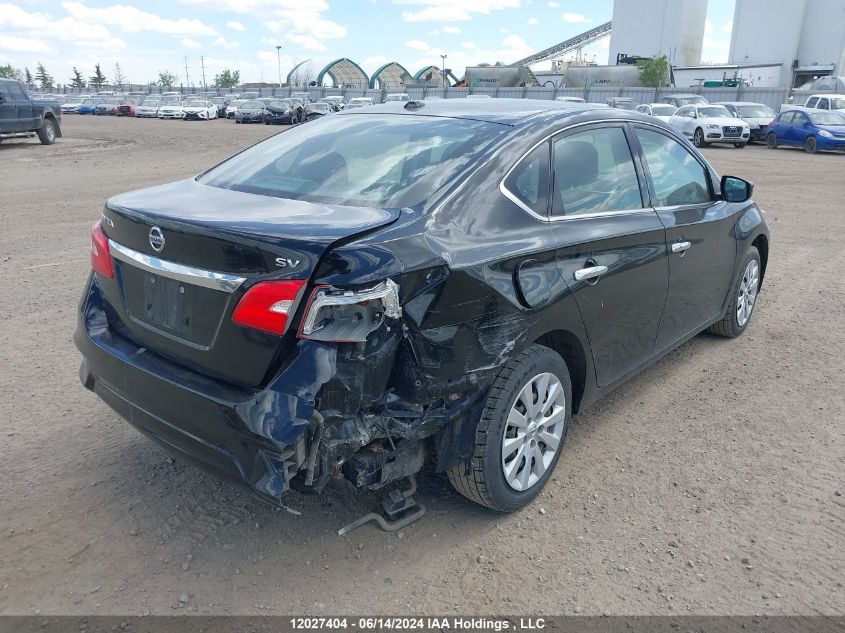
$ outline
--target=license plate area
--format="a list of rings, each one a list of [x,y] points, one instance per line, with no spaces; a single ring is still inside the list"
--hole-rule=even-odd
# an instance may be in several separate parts
[[[125,262],[116,261],[125,307],[131,322],[147,331],[151,330],[196,346],[208,348],[212,345],[227,307],[229,297],[227,293],[148,272]]]
[[[193,299],[189,284],[147,273],[144,277],[144,320],[152,324],[162,326],[175,333],[190,335],[192,329],[193,313]]]

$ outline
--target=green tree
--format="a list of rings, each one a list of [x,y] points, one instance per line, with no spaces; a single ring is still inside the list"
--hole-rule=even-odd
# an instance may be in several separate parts
[[[669,72],[669,63],[666,55],[649,60],[643,60],[637,62],[641,84],[646,87],[653,87],[658,88],[666,85]]]
[[[240,75],[239,70],[231,71],[229,69],[225,69],[216,75],[215,74],[214,84],[216,87],[225,88],[232,88],[240,85]]]
[[[24,74],[25,82],[27,86],[27,87],[32,88],[33,84],[33,77],[28,67],[25,67]]]
[[[47,72],[45,68],[41,62],[38,62],[36,68],[35,80],[36,80],[42,90],[45,90],[51,88],[53,84],[53,79]]]
[[[174,74],[167,70],[163,70],[158,72],[158,80],[150,83],[156,84],[155,83],[162,87],[169,87],[173,86],[178,79],[177,75]]]
[[[124,84],[127,80],[120,67],[119,63],[115,63],[113,85],[117,87],[118,89],[122,89]]]
[[[22,79],[22,75],[19,69],[14,68],[11,64],[7,64],[0,67],[0,77],[4,78],[13,79]]]
[[[89,83],[99,91],[106,82],[106,76],[102,73],[99,62],[95,66],[95,73],[89,79]]]
[[[76,67],[73,67],[73,72],[74,76],[70,79],[72,87],[79,89],[84,89],[86,85],[86,81],[84,77],[80,71],[78,71]]]

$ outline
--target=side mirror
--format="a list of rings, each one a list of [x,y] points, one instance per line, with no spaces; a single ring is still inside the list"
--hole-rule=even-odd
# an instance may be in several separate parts
[[[745,202],[751,198],[753,191],[753,183],[738,177],[730,176],[723,176],[721,179],[721,191],[723,199],[728,202],[739,203]]]

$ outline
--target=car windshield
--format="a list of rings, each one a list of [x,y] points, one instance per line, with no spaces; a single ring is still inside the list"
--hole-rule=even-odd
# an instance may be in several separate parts
[[[215,97],[211,99],[211,102],[215,104],[216,105],[220,105],[225,104],[225,99],[221,97]]]
[[[234,100],[229,103],[229,107],[235,106],[233,107],[238,107],[244,103],[246,102],[242,100]]]
[[[144,100],[142,105],[147,106],[156,106],[161,105],[162,101],[161,99],[155,98],[148,98]]]
[[[652,114],[655,116],[670,116],[674,114],[676,110],[675,106],[667,105],[652,105]]]
[[[243,103],[239,106],[239,109],[246,110],[251,110],[260,109],[264,107],[264,103],[256,100],[254,101],[247,101]]]
[[[199,182],[212,186],[262,195],[327,203],[377,207],[407,207],[421,202],[465,166],[479,150],[506,132],[509,127],[489,122],[407,116],[341,116],[322,118],[306,126],[298,127],[271,138],[239,154],[198,178]]]
[[[727,117],[732,117],[731,113],[723,106],[707,106],[705,107],[699,107],[698,110],[699,116],[704,118]]]
[[[689,97],[675,97],[676,101],[681,105],[691,105],[706,104],[707,102],[703,97],[697,96],[691,96]]]
[[[277,100],[272,102],[268,105],[277,108],[289,108],[290,106],[290,102],[286,100]]]
[[[741,117],[750,118],[774,118],[777,114],[770,108],[763,105],[739,105],[737,109]]]
[[[837,112],[814,112],[812,113],[808,113],[812,122],[817,125],[845,125],[845,116]]]

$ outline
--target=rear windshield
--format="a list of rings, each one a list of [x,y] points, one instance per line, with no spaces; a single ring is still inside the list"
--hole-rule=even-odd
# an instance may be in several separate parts
[[[324,118],[277,135],[237,155],[198,178],[200,183],[226,189],[277,197],[329,203],[376,207],[403,207],[417,205],[467,165],[473,156],[509,130],[508,126],[486,122],[400,115],[388,116],[339,115]]]

